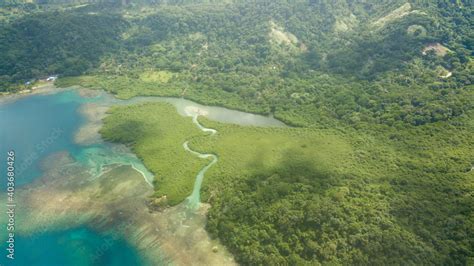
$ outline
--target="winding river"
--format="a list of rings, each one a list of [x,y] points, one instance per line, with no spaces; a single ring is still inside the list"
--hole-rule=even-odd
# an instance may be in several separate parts
[[[128,265],[207,264],[234,265],[233,259],[217,241],[210,239],[205,230],[207,204],[200,203],[200,189],[206,171],[219,161],[215,154],[200,153],[191,149],[186,141],[182,145],[185,150],[210,162],[197,173],[193,190],[185,202],[177,206],[158,212],[150,211],[146,203],[154,191],[152,186],[153,176],[136,156],[126,146],[104,142],[98,132],[107,109],[112,105],[123,105],[146,102],[167,102],[173,104],[180,115],[192,117],[195,125],[211,136],[217,133],[216,129],[206,128],[197,121],[200,116],[219,122],[259,126],[285,126],[282,122],[273,118],[217,107],[201,105],[185,99],[160,97],[138,97],[127,100],[119,100],[104,92],[79,89],[61,89],[51,88],[35,95],[0,98],[0,160],[5,161],[5,151],[15,149],[17,158],[16,209],[16,258],[13,265]],[[4,252],[6,231],[2,231],[0,235]],[[0,264],[11,264],[3,254],[0,258]],[[0,201],[6,202],[3,182]],[[0,222],[5,225],[7,216],[1,215]],[[45,252],[52,252],[51,256],[44,256]],[[3,202],[0,211],[5,214]]]
[[[211,162],[200,170],[197,175],[195,181],[192,193],[187,199],[188,206],[193,209],[198,209],[200,202],[200,191],[204,175],[209,168],[216,163],[217,163],[218,159],[217,155],[213,154],[205,154],[194,151],[188,147],[188,141],[185,141],[183,144],[184,149],[189,152],[199,157],[199,158],[206,159],[211,158]],[[206,128],[199,123],[198,118],[199,114],[193,114],[193,123],[197,125],[203,132],[208,132],[211,136],[217,133],[216,129]]]

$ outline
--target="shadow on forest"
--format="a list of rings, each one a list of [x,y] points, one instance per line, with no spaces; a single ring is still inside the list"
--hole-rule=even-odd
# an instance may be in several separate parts
[[[297,149],[289,149],[284,152],[283,158],[279,163],[277,167],[270,169],[263,169],[259,171],[253,176],[246,180],[247,189],[256,189],[259,196],[264,198],[268,201],[278,200],[290,193],[300,189],[308,190],[313,193],[321,194],[325,191],[339,184],[340,178],[335,172],[322,161],[315,160],[314,158],[309,159],[299,153]],[[257,160],[263,160],[261,156],[256,155]],[[263,165],[263,162],[261,162],[255,165]]]
[[[400,224],[423,240],[424,243],[432,243],[429,247],[448,254],[451,260],[463,265],[467,263],[466,255],[472,252],[474,234],[472,227],[472,221],[464,219],[471,214],[474,201],[470,188],[472,184],[468,176],[461,172],[440,174],[430,173],[421,165],[416,166],[412,162],[411,171],[400,173],[389,181],[393,195],[390,196],[391,202],[391,213]],[[453,241],[463,244],[452,245]]]
[[[143,138],[147,132],[144,124],[138,121],[129,120],[125,120],[117,124],[111,124],[106,129],[102,128],[101,130],[101,134],[107,141],[123,143],[129,145],[133,144],[135,140]],[[159,131],[155,134],[159,135]],[[159,136],[156,137],[159,138]]]

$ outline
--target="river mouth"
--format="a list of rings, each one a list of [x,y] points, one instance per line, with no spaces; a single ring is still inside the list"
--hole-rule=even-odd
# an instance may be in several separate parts
[[[216,130],[204,128],[198,121],[198,115],[214,120],[232,123],[241,121],[243,125],[261,125],[281,126],[281,122],[270,118],[216,107],[208,107],[177,98],[139,97],[124,101],[116,99],[104,92],[84,89],[49,89],[42,93],[5,99],[0,99],[0,112],[2,128],[9,128],[0,135],[1,150],[15,149],[22,169],[17,178],[16,201],[16,219],[17,255],[21,257],[12,265],[26,265],[34,261],[38,265],[60,264],[65,265],[162,265],[171,263],[179,265],[235,265],[233,258],[217,241],[210,238],[205,230],[206,216],[209,205],[200,203],[199,190],[205,171],[217,162],[217,155],[196,153],[200,157],[210,159],[210,163],[197,174],[196,183],[187,200],[176,206],[157,212],[149,208],[150,197],[153,193],[153,176],[136,156],[126,146],[104,142],[99,133],[107,109],[112,105],[123,105],[148,102],[167,102],[173,104],[182,116],[193,116],[193,121],[202,131],[214,134]],[[55,260],[41,260],[45,249],[59,252]],[[45,245],[25,245],[37,239]],[[0,263],[11,264],[2,255]],[[7,239],[2,231],[0,239]],[[3,215],[0,221],[6,223]],[[6,197],[2,190],[1,198]]]

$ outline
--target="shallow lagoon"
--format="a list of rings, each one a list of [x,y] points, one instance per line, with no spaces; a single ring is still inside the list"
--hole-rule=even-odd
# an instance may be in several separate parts
[[[16,247],[14,264],[3,256],[0,259],[0,264],[5,265],[35,265],[39,266],[64,265],[78,266],[87,265],[109,265],[113,266],[126,265],[138,265],[142,263],[135,249],[122,239],[116,239],[112,236],[101,234],[86,227],[80,227],[72,229],[60,231],[54,231],[36,234],[31,236],[20,236],[16,238]]]
[[[196,209],[190,210],[184,203],[161,212],[151,212],[146,205],[147,197],[153,193],[152,184],[153,174],[146,169],[138,158],[122,145],[103,143],[98,133],[106,109],[113,104],[127,104],[158,101],[172,103],[181,115],[188,116],[201,115],[215,121],[259,126],[285,126],[279,121],[272,118],[216,107],[203,106],[187,100],[175,98],[139,97],[124,101],[115,99],[111,95],[96,91],[61,89],[56,93],[33,95],[7,101],[0,101],[0,150],[15,149],[17,160],[17,214],[16,261],[11,265],[30,265],[34,262],[39,265],[154,265],[172,262],[176,264],[234,264],[232,257],[214,240],[210,240],[204,229],[207,207],[204,203]],[[5,260],[6,250],[2,248],[1,264],[8,264]],[[105,242],[109,247],[95,256]],[[131,217],[136,217],[131,227],[127,222]],[[6,232],[0,232],[0,239],[6,239]],[[4,154],[0,154],[1,161],[5,161]],[[0,221],[5,223],[5,217],[1,216]],[[217,253],[213,251],[216,247],[221,251]]]
[[[0,156],[2,162],[5,162],[5,152],[9,149],[14,149],[17,157],[16,166],[16,172],[17,176],[16,183],[17,186],[31,182],[35,178],[41,176],[40,163],[41,159],[56,151],[65,150],[75,151],[80,148],[74,143],[72,137],[74,133],[84,121],[82,117],[76,113],[82,99],[73,91],[68,91],[53,95],[35,95],[8,102],[0,105],[0,149],[2,153]],[[5,186],[4,181],[1,186]]]
[[[2,163],[6,161],[6,151],[10,149],[16,150],[16,186],[17,196],[21,194],[20,188],[25,187],[34,182],[45,174],[43,163],[43,159],[55,153],[66,150],[77,159],[77,163],[86,165],[98,174],[103,165],[127,160],[131,164],[141,164],[136,157],[126,152],[114,152],[105,144],[88,147],[82,146],[74,142],[74,134],[85,121],[84,117],[78,113],[79,106],[94,99],[82,98],[75,90],[67,90],[51,95],[33,95],[6,102],[0,104],[0,149],[2,153],[0,157]],[[26,210],[27,206],[18,205],[16,209],[16,238],[15,259],[13,263],[5,257],[7,252],[2,248],[0,259],[0,264],[5,265],[93,265],[95,260],[101,265],[136,265],[140,260],[136,250],[123,239],[118,238],[113,240],[108,236],[89,229],[86,225],[64,230],[51,228],[31,234],[24,234],[18,226],[27,222],[30,218]],[[109,241],[114,248],[94,257],[86,255]],[[101,161],[96,158],[102,154],[109,155]],[[1,232],[1,239],[5,239],[7,230]],[[6,182],[2,182],[2,190],[4,190]],[[1,175],[6,175],[4,166]],[[4,214],[1,221],[5,219]],[[88,156],[83,155],[89,152]]]

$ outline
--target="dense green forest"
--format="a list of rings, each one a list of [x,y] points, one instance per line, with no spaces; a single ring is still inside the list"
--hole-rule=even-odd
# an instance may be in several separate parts
[[[156,203],[159,207],[176,204],[184,200],[191,190],[195,175],[206,161],[186,153],[182,147],[183,142],[190,139],[192,149],[202,152],[211,152],[219,156],[219,162],[206,173],[202,191],[203,200],[212,204],[209,214],[207,228],[212,235],[220,238],[241,263],[250,265],[311,264],[325,263],[334,264],[465,264],[472,254],[473,237],[472,196],[474,184],[470,167],[472,155],[472,121],[462,120],[467,126],[457,127],[440,123],[409,128],[396,134],[382,131],[378,136],[359,130],[349,129],[283,128],[246,127],[217,123],[200,118],[203,124],[219,131],[215,136],[206,136],[191,123],[190,118],[180,117],[170,104],[157,103],[113,108],[106,119],[102,133],[106,139],[130,144],[138,155],[156,176]],[[152,112],[162,115],[149,117]],[[172,165],[180,165],[178,172]]]
[[[471,1],[387,1],[344,0],[272,1],[168,1],[47,1],[25,4],[19,1],[2,2],[0,9],[0,91],[13,91],[23,88],[26,81],[54,74],[60,75],[57,86],[77,85],[106,90],[121,98],[143,95],[184,97],[201,103],[272,115],[293,127],[284,129],[246,128],[203,120],[205,124],[219,130],[217,137],[202,136],[187,119],[178,117],[169,107],[158,104],[113,108],[102,131],[106,139],[129,144],[157,178],[156,196],[170,195],[168,205],[178,204],[190,191],[194,174],[204,162],[192,158],[181,150],[181,142],[191,136],[194,149],[217,154],[220,158],[204,181],[203,198],[211,204],[207,229],[227,246],[239,262],[246,265],[327,264],[415,264],[464,265],[474,263],[474,151],[474,120],[473,5]],[[161,162],[188,162],[178,173]],[[164,113],[163,117],[148,118],[147,113]]]
[[[161,7],[156,10],[129,10],[130,26],[122,35],[122,52],[104,56],[101,67],[84,81],[75,81],[71,83],[84,82],[89,86],[104,88],[124,98],[145,94],[154,95],[184,96],[197,101],[265,114],[270,113],[290,124],[300,126],[331,123],[331,121],[319,121],[329,116],[350,123],[413,124],[417,125],[444,120],[463,114],[472,105],[468,102],[469,86],[472,81],[472,34],[467,30],[472,24],[468,8],[460,9],[454,4],[445,9],[415,3],[407,6],[412,12],[398,19],[383,19],[390,15],[383,4],[368,10],[359,6],[342,8],[338,6],[324,8],[318,5],[272,3],[259,5],[255,9],[253,4],[204,6],[200,5]],[[139,76],[143,71],[167,72],[174,78],[161,82],[159,91],[154,82],[144,80]],[[423,55],[423,48],[436,43],[448,50],[442,57],[434,48]],[[359,21],[346,21],[345,13],[355,11]],[[349,28],[337,25],[354,25]],[[427,11],[434,13],[428,17]]]
[[[20,81],[25,81],[36,78],[41,78],[49,74],[78,75],[98,65],[103,54],[112,51],[118,47],[117,40],[122,28],[127,25],[124,20],[114,15],[67,14],[60,12],[50,12],[28,15],[14,21],[10,24],[0,26],[0,72],[0,87],[8,90],[8,84]]]

